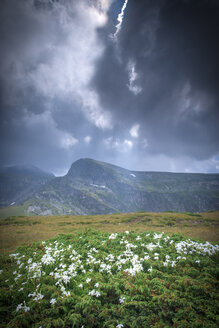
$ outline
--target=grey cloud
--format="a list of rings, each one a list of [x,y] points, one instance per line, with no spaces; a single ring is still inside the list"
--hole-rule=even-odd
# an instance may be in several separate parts
[[[112,38],[116,30],[117,18],[124,2],[119,0],[100,0],[94,1],[78,0],[2,0],[0,4],[0,36],[1,40],[0,81],[0,148],[1,152],[0,165],[21,163],[34,164],[59,174],[64,173],[70,166],[73,161],[81,157],[90,157],[120,165],[129,169],[186,171],[210,171],[219,170],[218,145],[218,54],[218,6],[216,1],[181,0],[177,1],[166,0],[142,1],[129,0],[125,10],[122,24],[116,40]],[[137,135],[129,133],[133,127],[139,126]]]
[[[98,104],[98,97],[92,89],[87,85],[95,67],[95,61],[101,54],[103,45],[99,41],[96,34],[96,29],[102,25],[106,16],[107,2],[101,7],[101,1],[95,3],[102,9],[100,11],[85,0],[77,1],[68,0],[52,1],[7,0],[0,3],[0,33],[1,41],[0,84],[1,99],[0,108],[0,119],[1,155],[0,164],[31,163],[56,171],[61,167],[65,169],[70,166],[71,162],[82,156],[86,157],[87,147],[83,148],[84,137],[90,134],[97,135],[98,126],[103,127],[108,124],[107,117]],[[92,142],[90,142],[90,152],[92,149]],[[79,141],[74,143],[74,139]]]
[[[112,110],[115,118],[130,125],[137,122],[141,124],[141,136],[148,138],[149,148],[146,150],[157,154],[161,153],[176,156],[186,155],[198,159],[208,158],[218,153],[219,149],[219,68],[218,64],[219,52],[219,4],[215,1],[174,1],[170,0],[160,1],[138,1],[130,0],[128,4],[117,44],[110,41],[102,58],[100,59],[96,75],[93,81],[101,97],[102,105]],[[138,75],[138,83],[143,90],[136,96],[127,88],[128,78],[127,66],[130,60],[134,62],[136,71]],[[184,89],[189,85],[186,94]]]

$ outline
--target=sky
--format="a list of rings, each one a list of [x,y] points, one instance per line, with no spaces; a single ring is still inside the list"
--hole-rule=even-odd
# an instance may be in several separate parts
[[[0,165],[31,164],[59,175],[65,174],[73,162],[81,158],[91,158],[107,162],[133,170],[154,171],[219,173],[219,0],[39,0],[0,0],[0,150]]]

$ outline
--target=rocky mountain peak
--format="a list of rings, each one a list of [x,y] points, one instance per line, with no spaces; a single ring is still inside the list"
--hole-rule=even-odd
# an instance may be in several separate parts
[[[107,163],[97,161],[92,159],[86,158],[82,159],[80,159],[73,163],[68,173],[67,172],[67,177],[75,178],[85,180],[88,182],[97,183],[105,182],[113,178],[114,174],[114,172],[110,165],[107,165]]]

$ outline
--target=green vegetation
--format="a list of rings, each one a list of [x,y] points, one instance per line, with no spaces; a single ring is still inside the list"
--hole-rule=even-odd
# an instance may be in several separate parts
[[[0,285],[0,327],[17,328],[87,327],[126,328],[144,327],[159,328],[177,327],[182,328],[217,328],[219,323],[217,317],[219,301],[218,296],[218,277],[219,273],[218,260],[219,246],[197,240],[192,240],[180,234],[169,234],[145,231],[140,233],[129,231],[114,233],[110,233],[91,230],[86,230],[72,235],[61,235],[50,240],[19,247],[15,253],[1,258]]]
[[[187,212],[184,213],[190,216],[202,217],[203,216],[197,213]]]

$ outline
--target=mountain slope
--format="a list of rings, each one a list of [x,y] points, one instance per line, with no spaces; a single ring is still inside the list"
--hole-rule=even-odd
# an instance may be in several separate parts
[[[0,207],[10,206],[22,203],[28,199],[44,185],[44,184],[55,177],[52,173],[45,172],[34,166],[16,165],[18,166],[14,166],[2,167],[0,169]]]
[[[26,214],[33,214],[49,215],[56,214],[103,214],[119,212],[152,211],[152,212],[165,211],[186,211],[195,212],[219,209],[219,174],[202,174],[147,172],[140,172],[130,171],[110,164],[89,159],[81,159],[73,163],[69,171],[66,176],[53,179],[44,185],[39,192],[35,193],[26,205]]]

